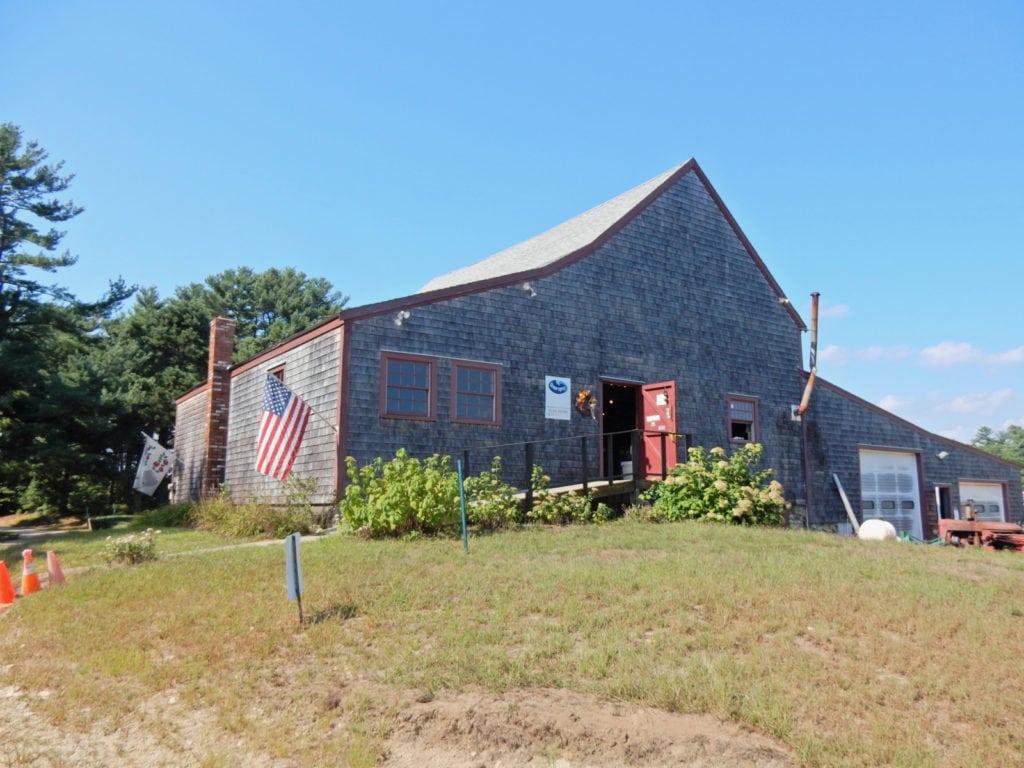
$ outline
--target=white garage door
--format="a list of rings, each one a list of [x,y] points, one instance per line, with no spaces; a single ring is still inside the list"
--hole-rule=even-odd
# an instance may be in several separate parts
[[[1003,485],[998,483],[961,482],[959,486],[961,510],[961,517],[964,513],[964,506],[968,501],[972,502],[974,514],[977,520],[1005,522],[1005,512],[1003,508]]]
[[[920,487],[916,454],[891,451],[860,450],[861,504],[863,519],[879,518],[891,522],[898,532],[919,540],[923,539],[920,503]]]

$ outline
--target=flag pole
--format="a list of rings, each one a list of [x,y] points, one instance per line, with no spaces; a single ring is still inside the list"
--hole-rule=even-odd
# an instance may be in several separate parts
[[[314,409],[310,408],[311,414],[315,416],[326,424],[337,434],[339,433],[338,427],[326,418],[321,415]]]
[[[304,398],[301,399],[305,402],[309,408],[310,413],[322,421],[328,426],[337,434],[339,430],[337,426],[325,417],[321,415],[318,411],[312,408]],[[294,396],[298,396],[292,389],[288,389]]]

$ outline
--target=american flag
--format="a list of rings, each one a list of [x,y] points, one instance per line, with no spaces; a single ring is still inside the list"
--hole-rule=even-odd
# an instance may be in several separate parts
[[[311,414],[309,406],[291,391],[275,376],[268,374],[265,385],[260,428],[257,446],[256,470],[262,474],[274,477],[283,482],[289,475]]]

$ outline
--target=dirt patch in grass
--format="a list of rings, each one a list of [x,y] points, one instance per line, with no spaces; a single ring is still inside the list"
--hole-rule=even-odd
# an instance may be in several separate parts
[[[376,766],[395,768],[608,768],[627,765],[649,768],[687,767],[788,768],[796,763],[780,745],[761,735],[709,716],[682,715],[618,703],[564,690],[527,690],[493,694],[481,692],[443,693],[428,701],[416,701],[429,696],[411,694],[400,705]],[[0,689],[0,731],[11,736],[0,750],[0,766],[17,765],[51,766],[72,765],[145,768],[231,764],[284,768],[305,763],[261,753],[219,728],[213,712],[189,710],[171,695],[150,698],[132,724],[111,729],[96,723],[88,733],[46,726],[36,711],[41,698],[10,687]]]
[[[658,768],[670,766],[734,766],[742,768],[782,768],[793,764],[787,752],[768,738],[710,716],[682,715],[622,704],[564,690],[511,691],[500,695],[485,693],[451,693],[427,702],[415,702],[399,713],[398,724],[387,743],[387,768],[454,768],[552,766],[563,768],[608,768],[625,765]]]

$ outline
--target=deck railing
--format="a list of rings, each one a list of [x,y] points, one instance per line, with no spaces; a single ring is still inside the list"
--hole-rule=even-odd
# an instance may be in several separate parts
[[[501,459],[501,480],[525,494],[527,506],[532,503],[532,477],[535,466],[541,466],[553,486],[579,485],[585,494],[592,487],[627,480],[665,479],[670,468],[667,464],[667,441],[675,438],[665,433],[635,429],[617,432],[488,445],[464,449],[461,455],[464,476],[490,469],[494,456]],[[654,472],[644,472],[642,465],[642,443],[645,436],[656,436],[660,441],[661,466]],[[596,444],[601,450],[595,452]]]

